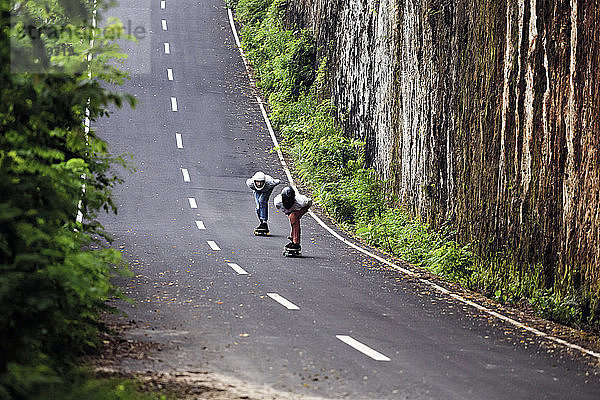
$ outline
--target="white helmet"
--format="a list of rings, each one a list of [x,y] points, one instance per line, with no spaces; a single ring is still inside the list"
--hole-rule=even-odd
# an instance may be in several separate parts
[[[259,171],[257,172],[256,172],[252,178],[255,188],[259,190],[263,188],[265,184],[266,178],[265,174],[263,172]]]

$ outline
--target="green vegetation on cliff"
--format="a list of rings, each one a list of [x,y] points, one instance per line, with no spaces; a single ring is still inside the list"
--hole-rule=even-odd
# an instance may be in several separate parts
[[[328,59],[317,60],[315,44],[309,31],[297,29],[288,29],[284,26],[285,0],[239,0],[234,4],[236,15],[242,26],[242,45],[254,68],[258,84],[270,103],[272,121],[284,138],[282,145],[284,151],[294,159],[296,171],[321,205],[336,221],[368,242],[412,264],[422,267],[471,289],[477,290],[501,302],[510,303],[527,302],[544,317],[573,326],[596,329],[600,326],[597,297],[582,293],[556,293],[545,287],[541,264],[519,268],[503,254],[481,257],[471,250],[474,246],[457,243],[451,224],[447,224],[436,230],[418,217],[411,216],[388,191],[388,183],[377,179],[373,171],[364,167],[363,144],[344,135],[334,118],[333,105],[324,97]]]

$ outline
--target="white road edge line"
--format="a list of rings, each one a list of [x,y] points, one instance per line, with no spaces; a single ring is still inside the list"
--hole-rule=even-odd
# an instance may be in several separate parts
[[[195,209],[199,208],[197,206],[196,199],[194,198],[188,198],[189,203],[190,207],[190,208]]]
[[[510,324],[528,331],[534,334],[596,358],[600,360],[600,353],[590,350],[556,337],[547,334],[534,328],[525,325],[511,318],[498,313],[487,308],[479,305],[459,295],[451,293],[450,291],[425,279],[419,278],[420,281],[428,285],[442,293],[446,294],[463,303],[471,306],[490,315],[494,316]],[[401,267],[370,252],[347,240],[340,235],[324,223],[313,211],[309,210],[309,215],[320,225],[334,236],[351,247],[372,258],[408,275],[412,276],[417,275],[413,272]],[[279,148],[279,144],[276,138],[266,111],[258,95],[257,99],[274,145],[290,185],[295,186],[288,167]],[[240,53],[246,67],[248,77],[252,85],[255,85],[254,80],[251,75],[247,61],[241,45],[233,17],[232,11],[228,7],[228,13],[233,34]]]
[[[230,8],[228,8],[228,13],[230,24],[234,37],[237,46],[239,50],[246,69],[249,80],[252,85],[255,86],[255,82],[250,71],[249,64],[242,49],[241,44],[237,30],[235,26],[234,17],[233,19],[233,14]]]
[[[164,45],[164,51],[166,55],[170,54],[170,44],[167,42],[165,42]]]
[[[336,338],[362,353],[368,356],[377,361],[392,361],[388,357],[380,353],[366,345],[360,342],[349,336],[345,335],[336,335]]]
[[[171,97],[171,108],[173,112],[177,112],[178,110],[178,106],[176,97]]]
[[[190,179],[189,171],[187,169],[183,168],[181,168],[181,170],[183,177],[184,182],[188,182],[192,181]]]
[[[201,221],[196,220],[195,222],[198,229],[201,230],[206,230],[205,224]]]
[[[171,68],[167,68],[167,73],[168,79],[169,81],[173,81],[174,80],[173,71]]]
[[[182,149],[183,149],[183,144],[182,135],[180,133],[176,133],[176,138],[177,148]]]
[[[166,2],[165,0],[161,0],[160,4],[160,8],[164,10],[166,7]]]
[[[235,263],[228,263],[229,266],[239,275],[248,275],[248,272],[247,272],[237,264]]]
[[[285,307],[289,310],[299,310],[299,307],[293,303],[276,293],[267,293],[268,298],[269,297],[280,304]]]
[[[208,245],[210,246],[212,250],[216,251],[220,251],[221,249],[216,243],[215,241],[207,241]]]
[[[164,19],[161,20],[162,29],[165,31],[169,30],[167,28],[167,21]]]

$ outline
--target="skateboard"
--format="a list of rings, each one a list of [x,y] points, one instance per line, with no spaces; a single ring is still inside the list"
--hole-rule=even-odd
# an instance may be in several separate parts
[[[254,235],[257,236],[270,236],[270,232],[267,230],[263,230],[255,229],[254,231]]]
[[[298,249],[289,249],[285,247],[284,246],[283,255],[283,256],[288,257],[301,257],[301,251]]]

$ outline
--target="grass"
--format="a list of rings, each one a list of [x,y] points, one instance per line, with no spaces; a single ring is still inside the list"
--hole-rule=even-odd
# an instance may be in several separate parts
[[[59,377],[44,367],[27,367],[16,365],[11,365],[9,373],[11,380],[11,393],[0,391],[0,399],[20,399],[41,400],[45,399],[68,400],[171,400],[176,397],[165,391],[156,391],[154,388],[152,392],[144,390],[141,382],[131,379],[101,377],[91,371],[82,369],[73,369]]]

